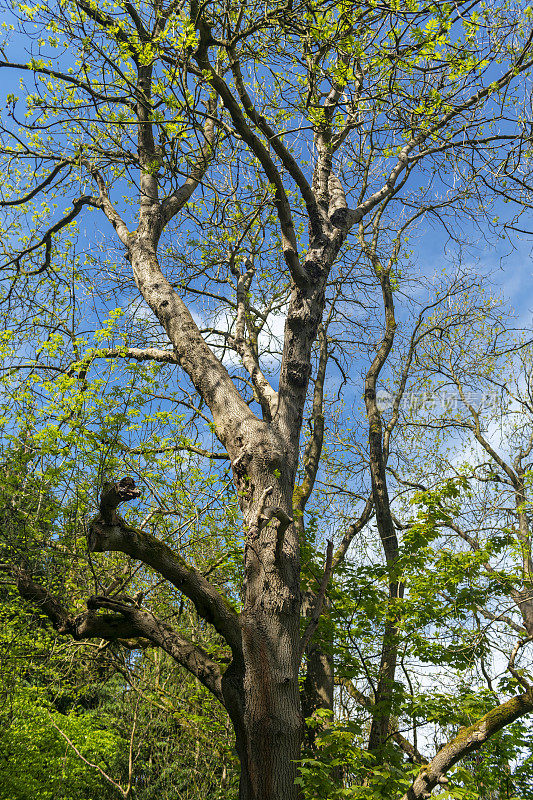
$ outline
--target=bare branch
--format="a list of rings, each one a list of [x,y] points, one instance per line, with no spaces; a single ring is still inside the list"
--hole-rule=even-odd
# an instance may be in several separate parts
[[[229,48],[228,53],[230,65],[233,73],[236,88],[243,106],[248,117],[253,123],[267,138],[270,145],[299,188],[305,203],[309,217],[312,235],[316,236],[321,234],[324,216],[315,199],[312,189],[294,158],[264,117],[257,112],[246,89],[239,62],[234,49]]]
[[[88,602],[88,607],[92,609],[105,608],[121,614],[130,623],[145,637],[164,650],[196,677],[223,703],[223,698],[221,684],[222,675],[218,664],[210,658],[204,650],[181,636],[167,624],[158,619],[150,612],[135,605],[108,596],[92,596]]]
[[[55,224],[51,226],[41,239],[35,244],[28,247],[21,251],[1,268],[6,269],[13,265],[20,269],[20,262],[26,256],[45,246],[45,258],[42,266],[32,271],[25,271],[25,275],[37,275],[51,268],[51,259],[52,239],[53,235],[65,227],[76,218],[86,204],[95,207],[99,207],[99,201],[91,196],[85,195],[73,201],[73,209]]]
[[[142,349],[129,347],[122,347],[97,351],[94,357],[113,358],[130,358],[139,361],[153,360],[161,363],[178,364],[178,360],[173,351],[164,349],[151,347]]]
[[[89,170],[92,176],[96,181],[99,191],[99,199],[95,205],[102,210],[117,233],[122,243],[127,246],[129,241],[129,231],[124,221],[111,202],[109,196],[106,184],[100,172],[89,165]]]
[[[325,327],[320,324],[318,332],[320,352],[317,373],[314,385],[313,404],[311,417],[313,426],[311,435],[304,452],[303,463],[305,474],[303,481],[293,492],[293,505],[302,515],[313,488],[320,463],[324,434],[324,415],[323,411],[324,391],[328,353],[327,335]]]
[[[125,97],[115,96],[108,96],[96,91],[92,85],[87,83],[72,75],[51,68],[30,63],[26,64],[12,62],[0,61],[0,68],[4,67],[29,71],[34,73],[53,77],[84,90],[93,98],[108,103],[116,103],[131,106],[133,105],[132,101]]]
[[[22,197],[12,200],[0,200],[0,207],[15,206],[21,205],[29,201],[53,181],[56,176],[67,166],[71,166],[71,161],[61,161],[53,168],[47,177],[28,193]],[[4,65],[0,62],[0,67]]]
[[[417,748],[397,730],[397,726],[391,719],[391,729],[389,735],[409,757],[414,763],[425,764],[429,760],[425,756],[421,754]],[[373,700],[362,692],[354,685],[352,680],[337,677],[335,683],[344,687],[350,696],[358,702],[361,706],[370,711],[374,705]]]
[[[398,185],[398,180],[404,171],[408,174],[413,165],[425,155],[424,152],[413,157],[412,153],[426,140],[448,126],[450,122],[509,84],[515,77],[531,67],[533,59],[526,61],[526,56],[530,52],[533,39],[533,34],[531,34],[513,66],[508,70],[497,80],[477,92],[465,101],[454,108],[446,114],[432,126],[419,135],[414,137],[403,147],[398,155],[396,164],[390,172],[384,185],[365,200],[361,201],[355,210],[348,209],[339,219],[339,224],[348,229],[360,220],[386,198],[392,196],[405,181],[405,176],[403,181]]]
[[[367,499],[363,511],[358,519],[350,524],[334,556],[333,563],[333,571],[342,562],[351,543],[356,535],[361,531],[371,518],[373,511],[373,499],[371,494]]]
[[[22,567],[14,565],[0,565],[1,570],[11,575],[22,598],[46,615],[57,632],[62,635],[70,635],[76,640],[88,638],[100,638],[112,641],[139,637],[139,630],[120,616],[114,615],[96,615],[92,610],[73,617],[47,589],[36,582],[29,571]]]
[[[225,453],[212,452],[201,447],[186,443],[180,443],[172,445],[159,447],[141,446],[131,448],[119,440],[115,440],[111,443],[125,452],[135,455],[149,455],[160,454],[170,452],[188,452],[199,455],[206,458],[214,460],[228,460],[229,456]],[[110,440],[100,440],[105,444],[110,444]]]
[[[52,725],[65,740],[71,748],[82,761],[89,766],[97,770],[105,780],[115,787],[126,800],[128,796],[129,792],[125,790],[115,781],[98,765],[91,762],[83,756],[79,749],[74,744],[71,740],[61,729],[55,722],[49,713],[49,719]]]
[[[0,565],[0,569],[13,577],[20,595],[34,607],[45,614],[59,634],[72,636],[76,640],[95,638],[116,641],[136,639],[150,642],[166,651],[179,663],[193,674],[222,702],[221,675],[219,667],[201,648],[182,637],[166,624],[157,619],[153,614],[134,605],[111,597],[92,597],[87,601],[88,610],[75,617],[71,616],[58,600],[44,587],[37,583],[25,568],[9,565]],[[97,614],[95,610],[104,608],[116,613],[110,614]],[[124,501],[116,497],[111,504]]]
[[[216,100],[216,94],[209,99],[207,111],[207,118],[203,127],[204,142],[200,148],[194,164],[190,170],[189,175],[183,184],[172,194],[163,200],[161,205],[162,221],[163,226],[168,222],[180,211],[190,198],[202,179],[206,172],[214,152]]]
[[[195,55],[198,65],[208,76],[209,83],[221,98],[223,103],[230,115],[237,131],[250,148],[261,164],[268,179],[274,186],[276,190],[274,201],[281,227],[283,253],[292,278],[297,285],[307,285],[308,277],[299,260],[297,242],[291,210],[282,178],[267,149],[247,123],[243,113],[228,86],[216,71],[210,62],[207,53],[207,48],[204,44],[199,47]]]
[[[237,279],[237,317],[234,337],[228,337],[228,342],[242,358],[243,364],[250,376],[258,399],[263,411],[263,417],[270,422],[277,409],[278,397],[277,393],[272,387],[260,368],[258,359],[245,337],[246,329],[246,322],[249,311],[248,295],[255,271],[251,262],[247,261],[246,273],[240,274],[235,267],[235,272]]]
[[[533,639],[531,636],[524,639],[518,640],[511,653],[508,663],[508,669],[518,683],[526,690],[532,690],[533,688],[529,682],[515,667],[515,663],[516,657],[520,649]]]
[[[116,485],[107,485],[102,495],[100,507],[104,511],[93,520],[89,528],[88,539],[88,547],[91,552],[103,552],[116,551],[123,552],[153,568],[191,599],[200,615],[214,626],[225,639],[233,650],[239,651],[241,638],[237,614],[233,610],[228,600],[213,587],[198,570],[189,565],[168,546],[151,535],[131,528],[116,513],[113,507],[118,498],[118,503],[127,501],[120,499],[120,488]],[[129,478],[127,491],[130,495],[136,489],[133,479]]]

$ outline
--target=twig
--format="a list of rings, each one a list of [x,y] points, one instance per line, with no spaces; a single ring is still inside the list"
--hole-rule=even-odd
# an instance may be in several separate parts
[[[87,760],[64,732],[59,728],[50,715],[50,721],[53,726],[74,751],[81,760],[89,766],[97,770],[103,777],[106,780],[118,789],[122,796],[127,800],[127,794],[121,786],[117,783],[97,765]]]
[[[515,660],[518,653],[521,648],[530,641],[531,641],[533,637],[528,637],[525,639],[519,639],[516,644],[511,653],[508,664],[508,669],[515,679],[519,682],[521,686],[527,690],[532,689],[531,685],[523,675],[521,675],[515,667]]]

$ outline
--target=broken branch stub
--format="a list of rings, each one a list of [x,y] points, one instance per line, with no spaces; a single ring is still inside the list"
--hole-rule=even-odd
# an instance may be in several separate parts
[[[100,498],[100,502],[99,509],[102,520],[107,524],[113,524],[116,520],[116,510],[121,503],[128,502],[141,496],[141,491],[136,488],[134,478],[127,476],[114,484],[108,483],[104,483]]]

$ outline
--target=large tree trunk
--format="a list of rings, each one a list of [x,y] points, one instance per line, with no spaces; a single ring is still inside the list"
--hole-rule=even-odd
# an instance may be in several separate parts
[[[296,800],[299,792],[294,782],[304,734],[298,683],[300,652],[300,545],[293,519],[293,494],[300,447],[300,435],[311,364],[311,350],[323,312],[325,280],[346,234],[329,227],[329,238],[323,238],[307,252],[301,286],[293,285],[287,318],[278,399],[271,407],[272,418],[268,421],[258,419],[236,389],[228,373],[204,341],[187,307],[161,272],[157,257],[157,239],[161,224],[161,213],[147,177],[146,198],[151,198],[136,235],[127,241],[136,285],[171,340],[175,356],[212,412],[216,435],[226,449],[233,468],[233,478],[243,518],[245,544],[243,585],[245,594],[242,611],[239,616],[240,644],[232,643],[234,662],[228,681],[229,696],[225,701],[233,723],[242,771],[240,798],[248,800]]]
[[[302,709],[305,719],[313,717],[317,711],[330,711],[331,716],[315,720],[314,725],[306,725],[304,735],[304,743],[307,750],[320,759],[318,736],[329,728],[333,722],[335,677],[333,655],[333,633],[330,627],[319,626],[317,633],[309,642],[305,650],[306,662],[306,674],[301,693]],[[343,785],[343,769],[339,766],[330,768],[330,778],[340,789]],[[304,600],[304,614],[311,615],[316,603],[316,595],[309,593]],[[324,604],[327,615],[329,603],[326,597]]]
[[[334,672],[333,659],[330,653],[325,652],[321,644],[311,641],[306,650],[307,664],[306,675],[302,692],[302,709],[305,718],[312,717],[315,712],[321,710],[333,712],[334,688]],[[317,733],[321,730],[320,726],[306,727],[305,736],[306,745],[313,749],[315,745]]]
[[[233,460],[234,478],[241,502],[246,534],[244,569],[245,593],[243,608],[239,618],[242,636],[242,663],[234,666],[239,696],[231,706],[230,714],[235,728],[237,748],[241,764],[240,800],[297,800],[298,790],[295,781],[303,734],[303,718],[301,714],[298,681],[300,650],[300,621],[299,544],[291,516],[293,476],[285,444],[264,424],[243,427],[238,439],[239,455]]]
[[[294,670],[289,670],[291,652],[277,641],[276,631],[280,632],[282,641],[288,637],[277,619],[264,616],[253,623],[243,622],[243,663],[233,668],[229,681],[225,681],[225,697],[235,731],[236,745],[241,767],[239,800],[298,800],[298,789],[295,782],[302,737],[302,717],[300,712],[297,681],[293,680]]]

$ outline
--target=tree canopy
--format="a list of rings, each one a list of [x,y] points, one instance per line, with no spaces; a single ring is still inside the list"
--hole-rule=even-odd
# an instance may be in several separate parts
[[[418,800],[436,788],[444,798],[529,797],[528,721],[533,692],[526,670],[533,625],[533,597],[529,498],[531,341],[488,288],[486,269],[465,264],[480,242],[512,242],[529,227],[531,153],[530,75],[533,58],[531,10],[522,3],[440,2],[192,2],[60,0],[7,6],[0,65],[9,86],[0,131],[2,234],[2,416],[4,421],[1,553],[8,638],[30,625],[57,654],[49,665],[60,687],[95,682],[95,706],[74,696],[63,707],[55,692],[37,690],[47,671],[29,666],[29,690],[6,681],[17,708],[49,716],[49,750],[64,742],[91,790],[136,797],[219,795],[249,800],[352,797]],[[29,712],[21,710],[7,746],[15,749]],[[231,724],[239,763],[239,789],[228,739]],[[85,732],[100,742],[100,754],[79,744]],[[67,670],[68,654],[79,653],[80,665]],[[122,691],[129,711],[115,705]]]

